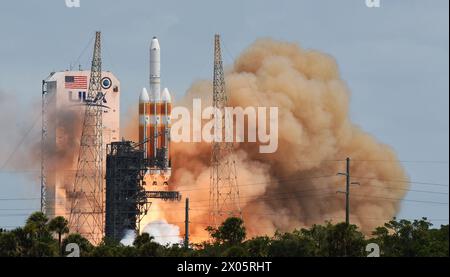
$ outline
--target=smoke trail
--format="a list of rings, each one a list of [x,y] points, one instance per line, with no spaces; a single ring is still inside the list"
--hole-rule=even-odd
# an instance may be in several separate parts
[[[320,52],[303,49],[295,44],[266,39],[257,41],[241,54],[227,73],[226,80],[230,106],[279,107],[279,148],[275,154],[258,154],[259,144],[240,143],[236,150],[242,210],[245,222],[250,235],[271,234],[276,230],[289,230],[330,220],[337,222],[343,221],[345,213],[345,200],[343,195],[335,192],[345,190],[345,177],[335,175],[346,170],[344,159],[348,156],[355,160],[350,169],[354,180],[362,184],[351,188],[351,222],[358,225],[367,233],[399,212],[400,199],[404,197],[407,187],[405,183],[382,181],[408,179],[393,150],[387,145],[383,144],[351,122],[349,115],[349,103],[350,93],[345,83],[340,77],[337,64],[333,58]],[[210,145],[203,143],[178,143],[173,146],[173,170],[172,185],[191,198],[193,209],[191,213],[192,233],[198,237],[206,238],[205,228],[208,223],[207,211],[209,192]],[[204,103],[211,103],[211,81],[197,81],[191,87],[182,101],[176,104],[191,107],[193,98],[201,98]],[[183,220],[182,205],[168,203],[163,216],[170,222]],[[382,163],[360,162],[356,160],[391,160],[394,162]],[[137,126],[129,125],[128,130],[137,134]],[[389,198],[394,200],[382,199],[377,197]],[[137,122],[136,115],[132,119]]]

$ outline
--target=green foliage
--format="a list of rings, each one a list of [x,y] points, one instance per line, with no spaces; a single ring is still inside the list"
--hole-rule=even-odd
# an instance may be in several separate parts
[[[163,249],[164,247],[157,243],[152,241],[151,241],[142,245],[138,248],[138,252],[139,256],[144,257],[156,257],[163,256]]]
[[[68,222],[64,217],[60,216],[54,218],[49,222],[48,226],[49,230],[58,234],[60,234],[60,235],[69,233]]]
[[[258,237],[252,238],[252,239],[245,242],[245,246],[250,257],[268,257],[270,242],[271,244],[271,240],[268,236],[264,236],[262,237]]]
[[[20,256],[31,257],[47,257],[56,256],[58,252],[58,247],[49,230],[48,223],[48,217],[44,213],[40,212],[35,212],[29,216],[23,229],[21,227],[12,232],[15,233],[17,238],[19,238],[19,242],[21,251]]]
[[[358,231],[358,227],[355,225],[348,225],[345,223],[341,223],[334,225],[328,222],[327,227],[327,232],[328,254],[329,257],[340,257],[342,256],[359,257],[364,255],[364,250],[365,242],[364,235]]]
[[[302,235],[304,234],[297,232],[280,234],[282,233],[277,232],[271,242],[269,246],[268,252],[268,256],[273,257],[305,257],[313,255],[313,243],[307,238]]]
[[[82,257],[89,256],[94,247],[88,240],[79,234],[77,233],[71,233],[73,234],[69,234],[62,242],[62,246],[63,254],[64,257],[66,246],[69,244],[74,243],[78,245],[80,249],[80,256]]]
[[[97,246],[92,245],[88,240],[79,234],[69,234],[68,223],[64,217],[57,217],[49,221],[44,214],[38,212],[32,214],[26,221],[25,227],[10,231],[0,230],[0,257],[52,257],[68,255],[64,251],[67,245],[74,242],[80,247],[80,255],[86,257],[330,257],[341,256],[360,257],[368,254],[365,250],[366,245],[370,243],[376,243],[380,246],[381,256],[394,257],[449,257],[449,225],[444,225],[433,229],[431,223],[424,219],[411,221],[394,219],[375,229],[371,237],[367,238],[359,231],[357,226],[343,223],[334,224],[327,222],[323,225],[316,225],[291,232],[276,232],[273,237],[263,236],[245,240],[246,229],[241,218],[228,218],[217,228],[207,227],[212,239],[186,248],[181,244],[167,245],[163,246],[154,241],[153,237],[146,233],[136,236],[132,246],[125,246],[116,241],[105,239]]]
[[[374,238],[372,240],[380,245],[382,256],[395,257],[431,257],[436,256],[445,257],[449,257],[449,240],[448,225],[443,226],[439,229],[430,229],[432,225],[425,217],[420,220],[414,220],[413,222],[406,220],[402,220],[398,221],[394,219],[387,223],[382,227],[378,227],[373,233]]]
[[[227,247],[216,242],[211,242],[213,243],[207,242],[203,242],[199,244],[196,244],[194,248],[198,251],[196,251],[200,257],[221,257],[223,252],[225,248]]]
[[[133,244],[135,246],[137,255],[141,257],[154,257],[163,256],[164,252],[164,247],[155,242],[154,241],[154,237],[150,236],[147,232],[137,236],[134,241]]]
[[[151,236],[147,233],[143,233],[143,234],[137,236],[134,241],[133,244],[136,248],[139,248],[145,244],[153,241],[154,239],[155,238]]]
[[[190,257],[195,256],[195,251],[191,249],[187,249],[183,246],[185,245],[178,244],[174,244],[174,245],[166,247],[163,250],[163,256],[166,257]]]
[[[221,256],[226,257],[247,257],[249,256],[247,252],[244,247],[237,245],[232,245],[232,246],[226,249],[225,250],[222,254]]]
[[[112,240],[105,238],[100,244],[91,251],[90,256],[95,257],[131,257],[138,256],[138,251],[136,248],[122,245],[121,243],[114,240]]]
[[[57,234],[58,238],[58,245],[61,255],[63,254],[62,245],[62,236],[65,234],[69,233],[68,222],[64,217],[60,216],[54,218],[48,223],[48,227],[49,231],[54,232]]]
[[[291,233],[286,233],[282,234],[277,232],[271,242],[269,248],[269,256],[274,257],[330,257],[349,256],[356,257],[363,256],[365,243],[364,235],[357,230],[357,226],[341,223],[334,225],[327,221],[326,225],[314,225],[309,229],[296,230]]]
[[[217,243],[229,245],[236,245],[242,243],[246,236],[246,231],[243,220],[240,218],[232,217],[227,219],[217,228],[209,227],[206,229],[210,234],[211,236]]]
[[[48,219],[46,215],[41,212],[35,212],[27,219],[26,224],[24,228],[27,233],[31,235],[31,236],[39,239],[40,238],[46,237],[49,235],[48,224],[47,226]]]
[[[19,242],[16,236],[11,232],[3,232],[1,233],[0,234],[0,257],[13,257],[20,256],[20,251]]]

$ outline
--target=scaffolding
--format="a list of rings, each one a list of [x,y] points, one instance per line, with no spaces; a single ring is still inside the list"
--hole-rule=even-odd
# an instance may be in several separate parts
[[[146,162],[144,158],[144,151],[138,149],[134,143],[130,141],[112,142],[107,146],[106,169],[106,202],[105,233],[106,237],[118,241],[122,239],[127,231],[133,231],[138,235],[140,232],[140,223],[149,210],[151,205],[150,199],[160,199],[168,201],[181,201],[181,193],[174,191],[146,191],[145,186],[144,177],[147,171]]]
[[[145,197],[145,190],[141,184],[141,181],[145,172],[143,151],[135,149],[130,141],[123,142],[114,142],[107,146],[106,171],[106,212],[105,233],[107,237],[120,240],[124,235],[124,231],[137,229],[143,213],[145,214],[149,207],[149,203]]]

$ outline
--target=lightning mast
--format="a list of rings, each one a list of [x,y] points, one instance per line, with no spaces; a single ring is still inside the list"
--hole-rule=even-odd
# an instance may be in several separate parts
[[[48,128],[47,111],[47,99],[48,95],[47,84],[44,80],[42,83],[42,113],[41,115],[42,119],[41,142],[41,170],[40,199],[40,209],[42,213],[47,213],[47,199],[46,201],[47,192],[46,187],[47,189],[46,164],[46,148]]]
[[[71,195],[71,205],[69,221],[69,226],[71,231],[80,233],[92,242],[97,244],[103,239],[104,231],[104,189],[103,162],[104,158],[103,153],[103,136],[102,138],[103,126],[102,120],[103,112],[103,107],[102,107],[104,96],[101,85],[102,64],[101,55],[101,32],[96,32],[95,42],[90,75],[90,80],[87,99],[85,103],[85,109],[79,153],[77,168],[74,186]]]
[[[236,165],[233,153],[233,141],[223,139],[233,131],[229,125],[232,121],[225,112],[225,108],[228,102],[225,87],[224,73],[220,41],[220,35],[216,34],[215,37],[214,62],[213,89],[214,122],[215,139],[212,146],[210,186],[210,197],[209,204],[210,208],[211,224],[216,226],[229,217],[241,217],[241,212],[239,200],[239,188],[237,182]]]

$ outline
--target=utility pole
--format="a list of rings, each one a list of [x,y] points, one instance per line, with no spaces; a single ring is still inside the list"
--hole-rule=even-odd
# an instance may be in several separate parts
[[[344,173],[338,173],[338,175],[342,175],[346,176],[346,188],[345,192],[339,191],[337,192],[340,193],[345,193],[346,198],[345,209],[345,221],[347,228],[350,224],[350,185],[360,185],[360,183],[358,182],[351,182],[351,178],[350,167],[351,158],[347,156],[346,161],[346,172]],[[345,255],[343,256],[347,256],[347,245],[345,249]]]
[[[349,204],[350,198],[349,199],[350,193],[350,159],[351,158],[347,157],[346,162],[346,213],[345,217],[346,221],[346,223],[348,226],[350,222],[349,218],[350,208],[350,202]]]
[[[346,163],[345,169],[345,173],[338,173],[338,175],[342,175],[345,176],[345,192],[341,191],[338,191],[338,193],[345,193],[345,224],[349,225],[350,223],[350,183],[351,185],[350,176],[350,158],[346,158],[348,159],[345,159]]]
[[[187,250],[189,247],[189,198],[186,198],[185,211],[185,236],[184,245]]]
[[[346,188],[345,192],[339,191],[337,192],[340,193],[345,193],[346,202],[345,205],[345,221],[348,226],[350,223],[350,185],[353,184],[358,184],[359,186],[359,183],[355,182],[353,183],[351,182],[350,165],[351,160],[350,157],[347,157],[346,160],[346,172],[344,173],[338,173],[338,175],[341,175],[346,176]]]

